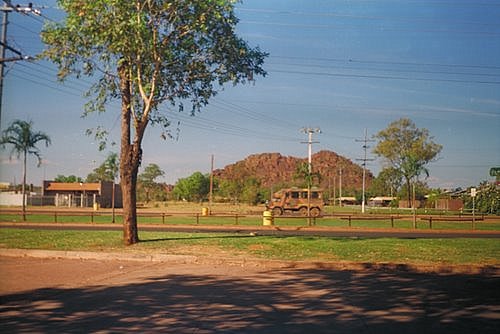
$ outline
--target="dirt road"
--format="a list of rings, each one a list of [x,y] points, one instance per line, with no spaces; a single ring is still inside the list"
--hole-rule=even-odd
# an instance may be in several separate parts
[[[205,263],[145,262],[20,258],[0,257],[0,333],[111,333],[134,332],[185,333],[496,333],[500,324],[500,278],[493,275],[437,274],[390,270],[328,270],[320,267],[296,268],[275,264],[252,263],[248,264],[210,261]]]

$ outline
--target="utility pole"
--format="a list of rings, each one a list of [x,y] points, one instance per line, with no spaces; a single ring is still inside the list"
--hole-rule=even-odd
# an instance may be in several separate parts
[[[342,207],[342,165],[339,170],[339,207]]]
[[[23,14],[27,15],[31,13],[39,16],[41,13],[39,9],[34,9],[31,3],[27,6],[13,5],[10,0],[4,0],[4,6],[0,8],[3,13],[2,18],[2,28],[0,38],[0,127],[1,125],[1,120],[3,96],[3,82],[5,69],[5,63],[10,62],[29,59],[29,57],[25,56],[19,51],[14,48],[7,45],[7,37],[8,15],[9,13],[14,11]],[[7,49],[12,52],[17,56],[6,58],[5,54]]]
[[[308,181],[307,179],[308,187],[308,199],[307,197],[308,203],[307,211],[308,221],[308,225],[310,226],[312,225],[311,220],[310,210],[311,194],[311,186],[312,179],[311,181],[312,167],[312,144],[315,143],[319,143],[318,141],[314,142],[312,137],[314,133],[321,133],[321,132],[320,128],[302,128],[301,131],[306,134],[308,135],[308,140],[307,142],[303,142],[301,143],[308,144]]]
[[[374,142],[374,140],[368,140],[367,137],[367,130],[365,127],[364,135],[364,139],[356,139],[356,142],[362,142],[363,144],[362,149],[363,147],[364,153],[364,158],[360,159],[356,159],[356,160],[361,161],[363,161],[362,166],[363,166],[362,187],[362,213],[365,213],[365,187],[366,181],[365,183],[366,173],[366,162],[368,161],[372,161],[375,159],[367,159],[367,149],[370,147],[366,144],[369,142]]]
[[[210,175],[209,194],[209,214],[210,216],[212,211],[213,193],[213,179],[214,161],[214,156],[212,153],[211,158],[211,168]]]

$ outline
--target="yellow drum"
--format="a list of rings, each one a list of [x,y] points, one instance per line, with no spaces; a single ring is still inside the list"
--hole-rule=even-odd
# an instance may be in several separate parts
[[[205,207],[203,207],[202,210],[202,216],[208,216],[209,214],[209,208]]]
[[[270,226],[274,225],[274,220],[273,215],[271,211],[270,211],[267,210],[263,212],[263,225],[266,226]]]

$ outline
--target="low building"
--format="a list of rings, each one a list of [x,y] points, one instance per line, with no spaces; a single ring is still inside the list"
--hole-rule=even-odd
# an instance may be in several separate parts
[[[368,200],[368,205],[374,207],[387,207],[391,205],[391,203],[397,199],[396,197],[384,196],[376,196],[378,197],[373,197]]]
[[[42,196],[44,197],[49,196],[54,198],[54,205],[57,206],[80,207],[91,207],[97,204],[101,207],[106,208],[112,207],[113,189],[113,184],[114,186],[114,205],[117,209],[122,207],[122,198],[121,189],[119,185],[112,182],[104,181],[96,183],[69,183],[50,181],[43,181]]]

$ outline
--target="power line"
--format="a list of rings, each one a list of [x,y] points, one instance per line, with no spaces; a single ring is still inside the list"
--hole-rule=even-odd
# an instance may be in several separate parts
[[[499,36],[500,32],[494,31],[468,31],[462,30],[440,29],[411,29],[387,27],[378,27],[378,29],[373,29],[373,27],[367,26],[339,24],[310,24],[292,23],[270,22],[263,21],[241,20],[240,24],[249,24],[262,26],[264,25],[282,27],[306,29],[333,29],[337,30],[342,29],[347,29],[351,30],[354,28],[359,28],[368,29],[372,32],[379,32],[383,33],[392,32],[402,32],[406,33],[410,32],[429,33],[436,34],[434,33],[457,34],[495,36]]]
[[[421,17],[414,18],[391,16],[377,16],[359,15],[347,14],[332,12],[309,12],[305,11],[283,10],[268,9],[248,8],[238,8],[239,11],[243,12],[272,14],[283,15],[298,16],[302,17],[306,16],[319,17],[328,17],[343,18],[365,20],[383,20],[405,22],[437,23],[442,24],[444,20],[440,19],[421,18]],[[447,18],[446,22],[450,23],[471,25],[492,26],[500,26],[500,23],[488,23],[477,21],[467,21],[451,20]]]
[[[429,74],[442,75],[453,75],[474,76],[478,76],[493,77],[495,78],[500,77],[500,74],[490,73],[466,72],[458,72],[440,71],[418,70],[407,69],[387,68],[374,68],[352,67],[341,66],[325,65],[312,64],[298,63],[273,63],[268,62],[267,65],[284,66],[305,67],[309,67],[323,69],[353,70],[356,71],[375,71],[403,73]]]
[[[386,61],[366,59],[340,58],[313,57],[283,56],[270,55],[270,58],[289,59],[307,60],[332,62],[353,63],[364,63],[375,64],[394,65],[417,66],[426,66],[449,67],[460,67],[464,68],[485,69],[489,69],[500,70],[500,66],[484,65],[453,64],[440,63],[422,62],[413,62],[391,61]]]
[[[307,71],[303,71],[281,70],[273,69],[275,70],[269,70],[269,72],[293,74],[335,77],[370,79],[397,80],[415,81],[436,82],[463,83],[480,84],[492,84],[496,85],[500,84],[500,81],[473,80],[448,79],[426,78],[418,78],[404,77],[384,75],[366,75],[356,74],[334,73],[326,73]]]

